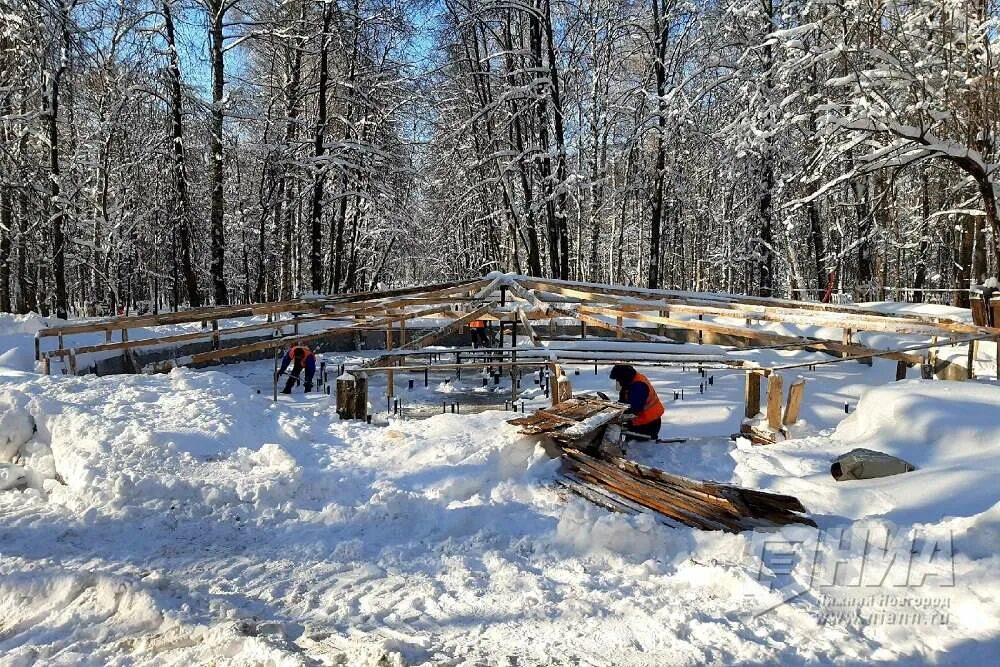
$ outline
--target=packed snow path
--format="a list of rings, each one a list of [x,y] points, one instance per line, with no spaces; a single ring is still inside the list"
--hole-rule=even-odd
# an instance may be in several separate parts
[[[667,405],[670,434],[704,436],[678,446],[636,448],[632,455],[680,473],[799,495],[824,529],[856,525],[954,537],[954,585],[947,589],[950,615],[946,623],[898,626],[824,613],[822,592],[814,590],[763,614],[786,597],[760,576],[760,565],[750,557],[753,534],[729,535],[667,528],[650,516],[613,516],[554,485],[555,466],[533,442],[520,439],[502,410],[368,425],[338,421],[327,396],[272,403],[253,383],[219,371],[174,370],[170,375],[60,378],[0,369],[0,409],[30,473],[33,488],[0,492],[0,664],[351,664],[518,665],[551,664],[638,665],[835,662],[862,663],[874,658],[957,663],[984,662],[999,651],[1000,489],[1000,388],[977,383],[907,382],[872,390],[836,432],[829,430],[875,374],[883,378],[893,371],[878,361],[872,370],[853,363],[814,387],[803,438],[765,448],[740,449],[722,437],[738,419],[739,378],[720,382],[716,395]],[[911,459],[921,470],[895,478],[838,484],[828,475],[829,458],[857,446],[870,446]],[[661,393],[692,378],[652,371]],[[604,372],[576,382],[607,388]]]

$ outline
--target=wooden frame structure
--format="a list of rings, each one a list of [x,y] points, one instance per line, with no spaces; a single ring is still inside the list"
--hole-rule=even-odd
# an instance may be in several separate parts
[[[65,372],[76,375],[80,358],[91,353],[127,355],[137,350],[210,342],[212,348],[144,365],[143,372],[162,372],[178,366],[214,363],[336,335],[365,332],[385,332],[385,352],[362,365],[362,372],[384,372],[391,378],[397,372],[489,366],[499,370],[555,364],[626,363],[736,369],[747,373],[746,416],[753,419],[761,410],[760,381],[768,379],[766,417],[769,428],[779,431],[795,421],[804,391],[800,382],[791,383],[788,400],[783,399],[783,371],[854,360],[865,362],[877,357],[897,361],[895,380],[905,376],[906,366],[928,363],[939,346],[968,344],[970,378],[976,343],[986,339],[1000,342],[1000,329],[911,314],[883,314],[854,305],[834,305],[765,298],[638,288],[495,274],[484,278],[364,293],[239,306],[208,307],[167,314],[117,318],[44,329],[36,335],[36,357],[48,371],[53,358],[63,362]],[[457,352],[454,365],[436,362],[443,349],[431,347],[480,318],[524,333],[531,346],[504,345],[486,350],[466,350],[465,364]],[[758,349],[802,349],[828,354],[813,361],[763,368],[728,355],[727,349],[698,354],[647,343],[668,343],[691,336],[695,342]],[[875,349],[862,343],[865,332],[924,338],[932,342]],[[200,322],[201,330],[139,337],[135,329]],[[565,326],[576,327],[587,345],[561,351],[552,341],[566,340]],[[793,335],[760,326],[775,323],[796,327],[814,327],[825,335]],[[105,342],[74,346],[66,343],[74,335],[104,333]],[[407,328],[420,324],[421,333],[407,340]],[[262,340],[240,342],[248,333],[256,333]],[[44,351],[45,342],[55,338],[58,346]],[[114,331],[120,331],[119,341],[112,340]],[[250,318],[249,322],[226,322]]]

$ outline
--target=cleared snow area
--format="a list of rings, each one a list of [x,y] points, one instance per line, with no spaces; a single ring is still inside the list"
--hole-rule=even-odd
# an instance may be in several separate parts
[[[500,409],[397,420],[384,413],[384,376],[371,377],[375,425],[338,421],[330,396],[294,394],[271,404],[270,362],[259,362],[151,376],[67,377],[37,375],[17,354],[0,361],[0,459],[24,467],[27,483],[0,493],[0,665],[152,664],[545,665],[858,664],[887,659],[904,663],[993,664],[1000,650],[1000,388],[992,382],[889,381],[895,374],[895,362],[833,364],[809,373],[801,422],[793,427],[794,439],[764,448],[732,443],[742,412],[743,374],[713,370],[711,386],[693,370],[643,368],[667,406],[662,437],[688,437],[682,444],[632,446],[628,455],[677,473],[799,496],[822,530],[800,527],[733,535],[664,526],[652,515],[612,515],[556,485],[557,464],[505,422],[509,383],[483,388],[479,375],[448,380],[396,374],[401,401],[439,413],[441,402],[499,403]],[[830,459],[857,446],[880,450],[913,462],[917,471],[889,478],[837,483],[829,474]],[[613,390],[606,365],[569,374],[575,390]],[[7,320],[0,338],[29,355],[33,320]],[[799,351],[741,352],[762,364],[819,358]],[[529,410],[547,402],[528,374],[520,396]],[[332,368],[355,357],[326,357]]]

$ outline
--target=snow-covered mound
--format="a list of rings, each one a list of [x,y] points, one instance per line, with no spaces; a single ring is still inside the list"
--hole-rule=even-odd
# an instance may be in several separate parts
[[[39,330],[48,326],[47,320],[36,314],[18,315],[0,313],[0,368],[6,368],[24,371],[31,371],[34,367],[34,334]]]
[[[996,474],[998,387],[915,381],[872,390],[837,432],[743,451],[724,440],[636,451],[647,458],[666,457],[683,474],[690,463],[705,477],[798,494],[825,531],[857,524],[954,537],[955,583],[947,592],[953,612],[950,622],[931,627],[885,627],[864,618],[827,615],[818,589],[785,603],[754,558],[755,534],[733,535],[667,528],[650,515],[613,515],[558,487],[556,463],[505,422],[510,413],[448,414],[375,426],[340,421],[328,396],[303,404],[277,403],[222,372],[179,369],[161,376],[43,377],[31,374],[0,375],[0,423],[9,424],[18,464],[28,472],[28,488],[0,491],[0,657],[11,664],[598,664],[639,665],[836,662],[860,663],[871,659],[966,661],[983,659],[1000,649],[997,615],[1000,510]],[[857,445],[886,450],[912,460],[920,470],[884,480],[837,483],[828,474],[830,458]]]

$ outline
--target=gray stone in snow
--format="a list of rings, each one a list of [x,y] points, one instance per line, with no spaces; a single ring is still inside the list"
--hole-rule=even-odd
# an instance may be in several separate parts
[[[857,448],[836,458],[831,466],[831,474],[838,481],[868,479],[884,477],[912,471],[916,469],[913,465],[899,458],[880,452],[863,448]]]
[[[0,492],[15,488],[24,488],[27,484],[27,475],[25,469],[21,466],[8,463],[0,463]]]

